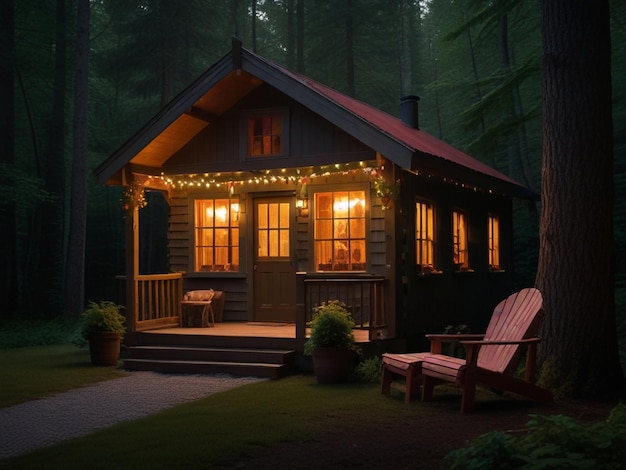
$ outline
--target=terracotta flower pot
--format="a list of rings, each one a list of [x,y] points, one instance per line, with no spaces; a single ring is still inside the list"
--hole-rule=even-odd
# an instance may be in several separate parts
[[[355,359],[355,353],[351,350],[343,348],[327,347],[318,347],[312,351],[313,367],[319,384],[329,384],[342,382],[347,380],[354,365]]]
[[[118,363],[120,355],[121,343],[121,335],[117,333],[103,332],[98,332],[96,333],[92,333],[89,337],[90,356],[92,364],[96,366],[116,366]]]

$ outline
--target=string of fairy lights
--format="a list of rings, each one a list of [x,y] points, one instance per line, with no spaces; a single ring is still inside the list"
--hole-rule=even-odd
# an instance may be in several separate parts
[[[256,171],[217,173],[200,173],[177,175],[169,175],[163,174],[159,177],[167,186],[173,189],[202,189],[221,188],[225,187],[230,190],[244,185],[259,186],[271,184],[306,184],[319,177],[327,177],[333,175],[351,175],[363,174],[374,177],[380,174],[382,168],[378,167],[367,162],[359,162],[335,164],[314,167],[290,168]]]
[[[382,175],[385,165],[379,165],[374,161],[358,161],[360,162],[339,163],[327,165],[290,168],[272,169],[252,171],[198,173],[168,175],[164,173],[159,176],[148,176],[151,181],[158,183],[153,186],[170,190],[217,189],[228,190],[231,195],[237,190],[242,190],[246,185],[250,187],[259,187],[272,184],[280,184],[291,185],[297,188],[305,187],[315,179],[337,175],[343,176],[350,175],[367,175],[375,185],[383,180]],[[502,194],[490,188],[483,188],[447,177],[440,177],[442,182],[464,189],[476,192],[485,192],[491,194]],[[434,175],[416,170],[410,170],[413,174],[431,179]]]

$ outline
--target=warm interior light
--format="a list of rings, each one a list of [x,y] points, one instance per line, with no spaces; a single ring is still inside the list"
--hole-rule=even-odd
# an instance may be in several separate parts
[[[216,218],[222,222],[225,222],[227,219],[227,211],[226,207],[222,206],[223,207],[216,208],[215,212]]]
[[[340,211],[350,209],[358,205],[364,205],[365,201],[359,198],[354,198],[349,201],[347,199],[335,200],[332,208],[336,211]]]

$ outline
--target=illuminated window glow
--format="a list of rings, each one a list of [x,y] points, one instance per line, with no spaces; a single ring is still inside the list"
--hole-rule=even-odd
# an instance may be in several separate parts
[[[458,270],[467,270],[469,266],[468,236],[467,217],[463,212],[453,211],[452,213],[453,257],[453,262]]]
[[[315,194],[314,223],[314,248],[315,266],[318,271],[366,271],[366,244],[365,191],[359,190],[357,191],[319,192]]]
[[[488,218],[488,260],[489,268],[493,271],[497,271],[501,270],[500,261],[500,245],[499,222],[498,217],[490,215]]]
[[[194,202],[195,253],[194,266],[194,271],[239,271],[239,203],[237,198],[225,198],[223,199],[199,199]]]
[[[289,240],[290,230],[290,207],[289,203],[269,202],[271,203],[259,203],[257,210],[258,227],[257,232],[258,258],[288,258],[290,255],[290,244]]]
[[[422,272],[433,271],[435,266],[434,253],[434,247],[435,243],[434,236],[434,210],[431,203],[418,201],[416,205],[416,263]]]

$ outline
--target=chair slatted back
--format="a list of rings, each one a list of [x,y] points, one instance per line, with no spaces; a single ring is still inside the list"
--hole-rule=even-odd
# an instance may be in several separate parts
[[[536,336],[543,314],[541,293],[536,288],[527,288],[511,295],[496,306],[486,332],[484,340],[499,341],[515,341]],[[481,347],[478,357],[478,366],[485,369],[501,373],[512,373],[517,365],[522,348],[517,345],[487,345]]]
[[[212,301],[213,297],[214,297],[215,293],[213,289],[209,289],[207,290],[196,290],[187,292],[183,297],[183,300],[188,301]]]

